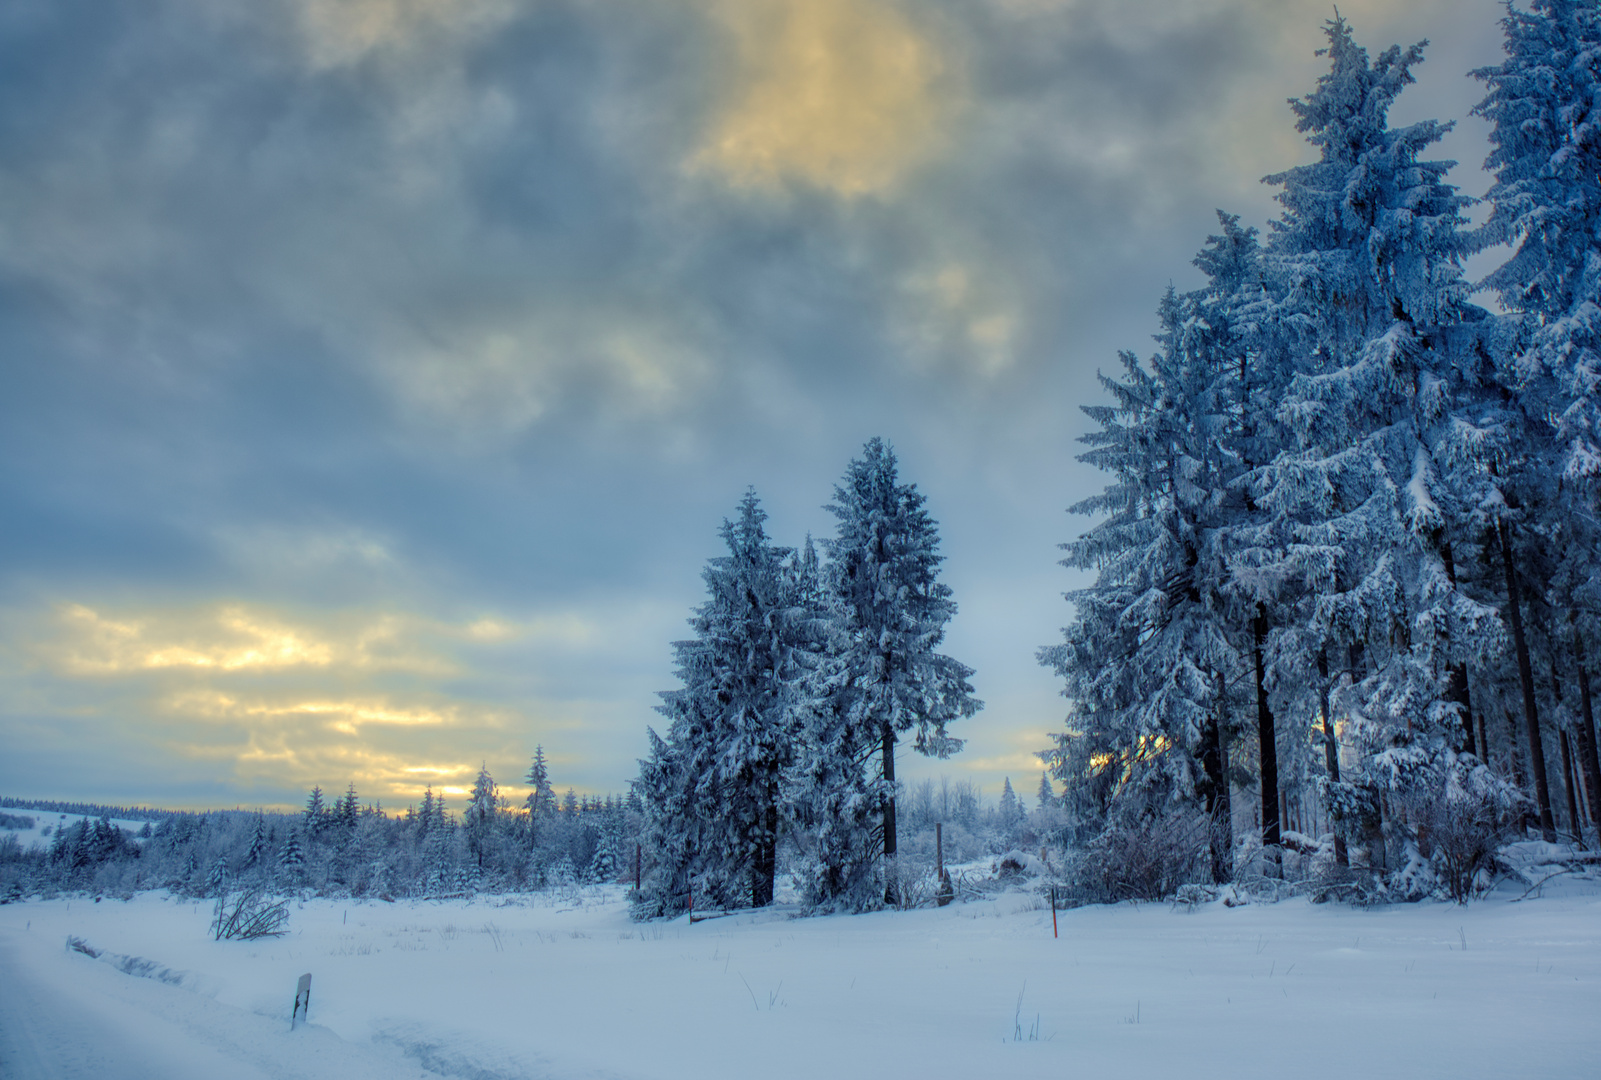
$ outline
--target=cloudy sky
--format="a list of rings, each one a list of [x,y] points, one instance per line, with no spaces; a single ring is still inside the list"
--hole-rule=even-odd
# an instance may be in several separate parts
[[[963,725],[969,749],[948,763],[904,762],[907,773],[1036,786],[1038,750],[1063,716],[1055,682],[1032,658],[1068,618],[1055,546],[1085,525],[1063,511],[1098,483],[1074,458],[1100,368],[1121,348],[1147,349],[1160,290],[1197,281],[1189,262],[1224,207],[1262,225],[1275,207],[1259,177],[1307,159],[1284,99],[1311,91],[1320,70],[1321,0],[78,0],[7,0],[0,26],[0,794],[198,807],[296,804],[314,782],[404,806],[429,784],[459,793],[483,761],[514,797],[536,743],[545,746],[559,788],[624,791],[701,580],[721,520],[753,484],[782,543],[828,533],[831,486],[869,436],[889,438],[941,524],[948,580],[960,605],[945,650],[973,666],[986,711]],[[1428,59],[1393,119],[1458,118],[1445,148],[1465,192],[1483,192],[1484,125],[1466,115],[1481,93],[1464,72],[1499,56],[1496,0],[1347,0],[1340,7],[1370,50],[1429,37]]]

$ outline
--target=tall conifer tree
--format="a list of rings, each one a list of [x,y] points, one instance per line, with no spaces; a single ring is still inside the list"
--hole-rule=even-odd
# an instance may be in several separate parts
[[[771,904],[777,868],[777,845],[787,821],[783,779],[794,758],[800,687],[810,640],[791,550],[771,544],[765,532],[766,516],[754,492],[746,492],[735,520],[723,522],[722,535],[728,553],[710,560],[703,574],[708,596],[690,621],[695,637],[674,644],[680,688],[663,693],[659,711],[670,721],[665,739],[652,735],[652,756],[642,764],[642,784],[654,846],[663,860],[646,903],[674,911],[688,891],[689,875],[697,875],[705,897],[726,904]]]
[[[938,530],[916,485],[899,483],[895,453],[882,439],[873,438],[849,465],[828,508],[838,523],[837,537],[824,543],[828,559],[824,578],[836,635],[830,671],[835,722],[853,729],[850,735],[834,734],[852,746],[877,745],[878,773],[868,797],[881,811],[881,849],[885,859],[885,902],[898,902],[894,863],[897,850],[895,799],[895,747],[902,734],[914,734],[914,750],[940,758],[959,750],[962,742],[947,733],[949,723],[975,714],[981,707],[968,682],[972,669],[936,651],[957,608],[949,587],[938,580]]]

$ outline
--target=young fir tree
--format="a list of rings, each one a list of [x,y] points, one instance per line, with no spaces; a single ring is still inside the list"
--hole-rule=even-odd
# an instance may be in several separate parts
[[[828,560],[823,576],[837,640],[832,644],[826,680],[837,724],[860,731],[834,745],[811,743],[809,753],[854,755],[862,745],[878,745],[877,775],[854,784],[857,796],[877,805],[881,813],[881,850],[884,857],[885,903],[899,902],[896,881],[895,746],[903,734],[913,733],[917,752],[940,758],[959,750],[963,741],[947,734],[949,723],[975,714],[982,707],[968,682],[972,669],[936,651],[956,610],[949,587],[938,581],[938,530],[916,485],[899,483],[895,453],[885,441],[875,437],[866,444],[861,457],[852,461],[827,508],[838,521],[837,536],[824,544]],[[842,779],[861,763],[841,761],[837,770]]]
[[[709,596],[689,622],[696,636],[674,644],[680,689],[663,693],[658,711],[670,721],[665,741],[653,738],[652,761],[641,765],[653,843],[663,861],[649,902],[676,911],[676,892],[688,872],[697,875],[709,899],[762,906],[771,903],[775,885],[778,841],[787,824],[782,784],[794,754],[797,684],[805,668],[800,654],[808,647],[794,575],[786,564],[793,552],[769,543],[764,527],[766,516],[753,492],[746,492],[735,521],[725,521],[721,532],[728,553],[710,560],[703,574]],[[691,860],[686,868],[673,865],[674,858]]]
[[[427,895],[442,896],[458,890],[458,868],[455,862],[455,831],[453,822],[445,816],[444,800],[441,796],[434,801],[432,822],[428,830],[424,856],[425,871],[424,886]]]
[[[548,766],[542,745],[537,745],[535,754],[525,781],[532,786],[525,803],[530,815],[530,821],[537,831],[538,824],[549,819],[556,809],[556,799],[554,789],[550,782]]]
[[[588,880],[598,884],[612,883],[616,878],[621,864],[621,845],[615,829],[608,827],[602,829],[586,875]]]
[[[281,876],[291,883],[298,883],[303,875],[306,861],[298,830],[290,830],[280,855],[278,865]]]
[[[318,836],[327,823],[327,812],[325,807],[323,794],[319,786],[314,786],[309,796],[303,815],[305,830],[308,836],[313,839]]]
[[[1056,805],[1056,797],[1047,772],[1042,770],[1040,783],[1036,795],[1036,809],[1041,810],[1048,810]]]
[[[413,819],[419,840],[426,837],[434,822],[435,812],[435,800],[430,784],[425,788],[425,795]]]
[[[486,859],[492,852],[493,833],[499,802],[497,786],[488,772],[486,765],[481,765],[464,812],[464,827],[468,851],[476,869],[482,870]]]
[[[241,867],[246,869],[257,866],[263,861],[268,843],[266,822],[263,814],[257,813],[250,843]]]
[[[1020,802],[1011,784],[1009,776],[1004,778],[1003,789],[997,808],[997,814],[1002,831],[1009,836],[1023,820],[1024,812]]]
[[[354,831],[359,819],[360,811],[359,800],[353,782],[347,785],[347,791],[338,801],[334,815],[340,828],[345,830],[347,834]]]
[[[207,875],[205,882],[205,895],[209,897],[220,896],[225,889],[229,875],[229,869],[228,862],[225,856],[219,855],[214,861]]]

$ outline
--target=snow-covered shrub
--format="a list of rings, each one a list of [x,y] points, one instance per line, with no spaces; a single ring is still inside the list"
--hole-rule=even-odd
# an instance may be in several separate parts
[[[881,869],[882,858],[864,845],[842,846],[822,856],[810,850],[798,860],[792,874],[796,890],[805,908],[816,913],[845,912],[853,913],[874,909],[883,903],[884,881]]]
[[[1496,851],[1524,810],[1526,799],[1521,793],[1471,756],[1448,754],[1427,781],[1414,785],[1406,800],[1408,816],[1415,829],[1418,851],[1431,861],[1441,886],[1456,903],[1464,903],[1473,896],[1475,877],[1492,864]]]
[[[1473,896],[1475,878],[1492,864],[1496,851],[1527,806],[1527,796],[1470,754],[1459,754],[1435,741],[1401,738],[1372,756],[1361,773],[1342,783],[1321,786],[1334,817],[1346,834],[1365,843],[1376,886],[1389,899],[1416,900],[1439,894],[1462,904]]]
[[[1087,902],[1113,902],[1130,899],[1162,899],[1174,895],[1181,885],[1207,876],[1209,821],[1202,813],[1178,810],[1164,815],[1147,815],[1131,823],[1111,822],[1070,861],[1067,874],[1069,889]]]
[[[211,929],[213,940],[254,940],[259,938],[280,936],[286,933],[284,926],[288,919],[288,901],[271,899],[258,887],[231,894],[225,893],[217,897]]]

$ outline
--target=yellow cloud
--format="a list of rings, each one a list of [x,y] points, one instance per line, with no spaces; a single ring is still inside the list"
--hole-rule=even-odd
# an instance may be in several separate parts
[[[79,603],[60,606],[57,637],[38,646],[47,661],[73,675],[104,676],[186,669],[234,673],[342,666],[437,671],[449,670],[443,660],[394,647],[401,626],[393,617],[381,617],[352,631],[333,636],[312,629],[294,627],[267,613],[236,604],[212,609],[147,612],[136,617],[110,617]]]
[[[715,9],[737,43],[741,78],[690,164],[717,170],[739,187],[772,187],[793,180],[853,197],[887,190],[938,143],[951,104],[944,79],[949,65],[938,49],[890,0],[720,0]]]
[[[229,694],[208,690],[183,693],[169,700],[169,707],[173,712],[215,719],[288,721],[298,719],[313,719],[322,729],[355,736],[366,725],[410,727],[421,726],[449,726],[458,720],[458,710],[451,708],[440,709],[395,707],[382,700],[324,698],[244,701]]]
[[[204,628],[199,641],[193,633],[170,627],[151,630],[151,621],[107,618],[84,605],[68,604],[61,609],[61,619],[69,637],[56,656],[62,666],[77,674],[113,674],[174,668],[196,668],[229,671],[329,665],[334,653],[326,643],[311,640],[300,633],[235,607],[223,607]]]
[[[245,780],[290,781],[305,790],[319,783],[332,792],[351,782],[364,802],[377,797],[394,808],[397,802],[416,801],[422,797],[425,787],[433,787],[436,796],[451,790],[463,792],[469,789],[478,767],[477,762],[426,760],[420,764],[415,756],[381,750],[364,743],[326,743],[303,747],[282,740],[252,736],[246,748],[228,747],[220,753],[198,755],[233,762],[235,774]],[[195,756],[190,747],[184,751]]]
[[[72,677],[109,677],[164,673],[196,676],[318,671],[332,675],[386,672],[446,676],[460,673],[462,648],[522,641],[562,650],[586,650],[603,638],[596,620],[576,611],[536,614],[520,621],[487,616],[460,623],[394,613],[342,613],[299,619],[245,604],[183,608],[153,607],[116,615],[79,603],[64,603],[42,617],[25,618],[31,653],[47,666]]]

